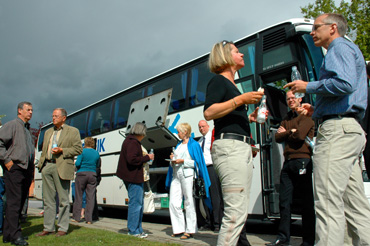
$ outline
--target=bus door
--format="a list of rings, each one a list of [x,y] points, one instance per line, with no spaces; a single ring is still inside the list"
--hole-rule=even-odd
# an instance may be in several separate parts
[[[283,86],[290,81],[291,71],[291,67],[297,64],[293,64],[281,68],[272,72],[266,73],[261,75],[261,80],[263,84],[265,94],[267,98],[267,106],[269,113],[268,122],[261,126],[260,136],[261,142],[261,154],[262,176],[265,212],[269,219],[279,218],[279,201],[280,175],[281,169],[284,162],[283,149],[284,151],[284,143],[280,144],[275,141],[275,134],[282,120],[287,114],[289,109],[286,100],[286,91],[289,89],[283,89]],[[292,217],[301,215],[300,206],[301,208],[300,199],[301,195],[299,192],[295,192],[293,200],[292,213]],[[310,100],[306,94],[307,98],[303,98],[304,103]]]
[[[178,142],[177,137],[165,126],[168,126],[167,118],[170,102],[171,102],[172,88],[132,102],[130,109],[127,124],[126,135],[128,133],[136,122],[140,122],[145,123],[147,128],[146,137],[142,140],[141,144],[145,147],[148,152],[152,149],[154,149],[155,159],[150,168],[150,175],[151,177],[150,182],[152,190],[157,193],[161,193],[165,192],[164,188],[165,176],[168,170],[169,163],[163,159],[168,158],[170,153],[166,153],[171,149],[170,147],[176,146]],[[167,150],[165,155],[162,150]]]

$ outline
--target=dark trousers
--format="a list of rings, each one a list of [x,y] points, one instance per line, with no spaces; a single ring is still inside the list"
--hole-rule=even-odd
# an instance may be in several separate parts
[[[3,204],[4,206],[3,200],[3,196],[5,191],[4,182],[3,178],[1,176],[0,178],[0,233],[4,232],[3,231],[3,225],[4,215],[3,213],[4,209]]]
[[[95,192],[94,207],[92,216],[92,220],[95,221],[99,220],[99,213],[97,201],[97,189]]]
[[[80,172],[76,174],[75,185],[75,199],[73,207],[73,218],[78,221],[82,220],[81,219],[81,213],[83,196],[84,190],[86,193],[86,199],[85,218],[86,222],[92,222],[92,217],[94,206],[95,197],[96,191],[96,172]]]
[[[218,228],[219,230],[222,221],[223,213],[224,209],[222,195],[221,185],[218,176],[215,171],[213,165],[208,165],[207,168],[211,183],[209,190],[213,210],[211,211],[210,212],[207,206],[205,206],[206,216],[206,222],[205,226],[214,229],[214,228]]]
[[[246,225],[246,221],[245,223],[239,237],[237,244],[237,246],[251,246],[251,245],[248,240],[247,238]]]
[[[3,240],[11,241],[16,239],[22,236],[21,229],[20,221],[21,211],[28,195],[30,185],[32,181],[33,175],[32,176],[33,170],[30,166],[27,170],[20,167],[14,163],[9,172],[5,167],[4,170],[5,194],[6,198],[6,206],[4,223],[3,234]]]
[[[312,163],[310,159],[292,159],[284,162],[284,164],[281,172],[280,183],[280,194],[279,198],[280,206],[280,218],[281,216],[278,232],[278,238],[283,240],[290,241],[291,210],[293,199],[293,191],[300,193],[302,198],[302,218],[303,238],[303,242],[309,245],[314,245],[315,237],[315,215],[312,182]],[[303,166],[307,169],[305,174],[300,174],[300,170],[302,170]]]

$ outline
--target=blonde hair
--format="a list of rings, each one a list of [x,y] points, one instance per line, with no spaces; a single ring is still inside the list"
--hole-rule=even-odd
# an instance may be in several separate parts
[[[211,72],[216,73],[214,74],[219,74],[225,70],[228,67],[235,65],[235,63],[233,59],[231,54],[233,42],[227,41],[221,41],[223,42],[216,43],[213,47],[211,52],[209,56],[208,66]]]
[[[181,124],[177,125],[177,128],[176,126],[177,131],[184,133],[187,138],[190,138],[191,134],[191,126],[187,123],[179,123]]]

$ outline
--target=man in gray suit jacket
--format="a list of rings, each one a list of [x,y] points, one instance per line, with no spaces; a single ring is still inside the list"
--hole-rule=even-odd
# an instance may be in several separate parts
[[[44,204],[44,230],[35,236],[44,236],[56,233],[55,232],[56,200],[56,193],[58,193],[59,199],[59,206],[58,231],[56,234],[57,237],[66,235],[69,227],[69,212],[70,208],[69,201],[70,182],[74,177],[75,166],[74,163],[74,157],[82,153],[82,145],[79,131],[77,128],[69,126],[65,123],[67,116],[66,110],[61,108],[56,108],[53,112],[52,116],[54,127],[49,129],[45,133],[41,157],[38,166],[39,170],[42,174],[42,188]]]

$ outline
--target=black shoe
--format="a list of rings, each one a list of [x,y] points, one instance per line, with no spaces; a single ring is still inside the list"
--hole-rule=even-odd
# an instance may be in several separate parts
[[[281,239],[277,239],[277,240],[271,243],[266,244],[266,246],[290,246],[290,242],[288,241],[283,240]]]
[[[314,246],[314,244],[306,243],[308,242],[304,242],[299,246]]]
[[[9,243],[10,241],[11,240],[5,239],[3,237],[3,243]]]
[[[28,245],[28,242],[26,241],[25,240],[23,237],[20,237],[10,243],[13,245],[21,245],[23,246]]]
[[[212,229],[208,226],[203,226],[199,228],[198,231],[212,231]]]

